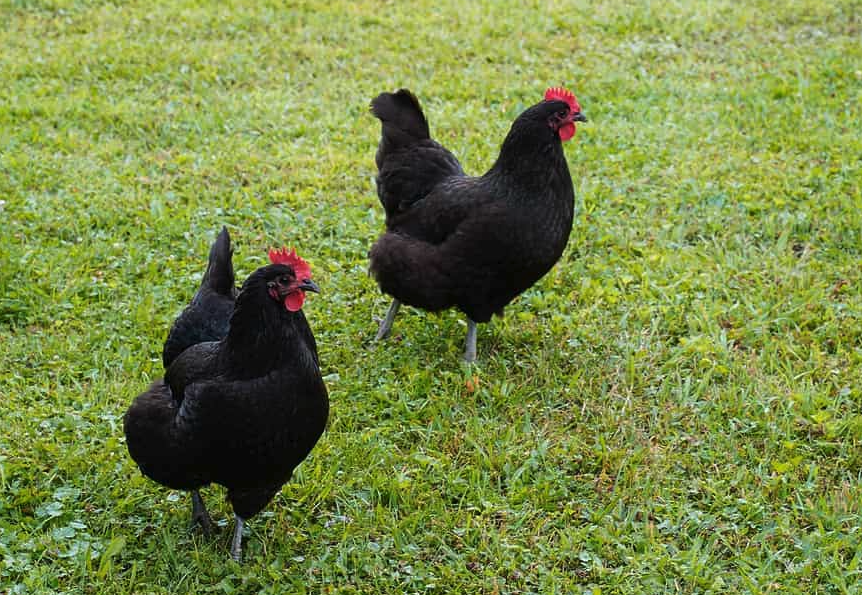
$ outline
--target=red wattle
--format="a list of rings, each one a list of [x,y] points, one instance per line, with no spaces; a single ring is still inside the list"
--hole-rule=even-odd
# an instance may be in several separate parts
[[[299,311],[302,307],[304,302],[305,296],[304,292],[302,290],[298,290],[289,294],[285,297],[284,304],[285,308],[289,311],[294,312]]]
[[[576,126],[572,123],[566,123],[561,126],[558,130],[559,137],[563,142],[570,140],[575,134]]]

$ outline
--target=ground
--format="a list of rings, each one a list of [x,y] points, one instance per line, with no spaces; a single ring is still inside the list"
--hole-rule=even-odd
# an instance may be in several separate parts
[[[862,3],[857,1],[573,2],[343,1],[121,2],[0,0],[0,427],[0,589],[1,593],[592,593],[859,593],[862,568],[862,392],[862,113]],[[208,246],[223,223],[231,230],[240,279],[263,263],[268,246],[294,245],[311,264],[323,292],[305,301],[332,401],[331,424],[317,447],[264,513],[250,521],[243,566],[228,561],[229,512],[220,487],[203,494],[223,528],[214,539],[188,532],[189,498],[145,480],[126,454],[120,418],[131,400],[161,373],[160,352],[168,327],[200,282]],[[552,84],[573,88],[588,119],[565,149],[577,192],[572,239],[559,265],[479,333],[477,366],[462,366],[463,316],[402,310],[390,341],[369,350],[375,322],[389,304],[367,275],[367,250],[384,225],[372,182],[379,126],[367,109],[377,92],[408,86],[422,99],[434,134],[475,174],[489,167],[512,120]]]

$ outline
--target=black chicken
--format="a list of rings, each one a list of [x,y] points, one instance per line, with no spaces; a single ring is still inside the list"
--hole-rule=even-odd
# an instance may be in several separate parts
[[[154,382],[147,391],[137,397],[125,415],[124,429],[130,454],[145,475],[167,487],[191,491],[193,521],[209,529],[211,521],[197,489],[214,482],[225,486],[237,520],[230,555],[240,560],[243,522],[263,509],[290,477],[295,467],[305,459],[324,431],[329,409],[327,391],[320,372],[315,340],[301,309],[307,291],[319,292],[307,264],[294,253],[284,251],[270,251],[271,264],[258,269],[247,278],[237,298],[226,336],[220,341],[199,343],[184,350],[168,367],[164,379]]]
[[[224,226],[210,249],[208,265],[199,288],[190,303],[173,323],[163,348],[163,363],[166,370],[177,356],[187,348],[198,343],[220,340],[226,336],[237,293],[232,262],[232,253],[230,235]]]
[[[572,227],[574,194],[570,174],[561,143],[575,135],[575,122],[586,120],[574,95],[565,89],[547,89],[545,100],[527,109],[515,120],[491,169],[481,177],[468,177],[453,154],[430,137],[429,126],[416,97],[407,89],[381,94],[371,102],[372,113],[382,122],[382,135],[376,155],[378,196],[386,212],[386,231],[370,250],[370,269],[383,292],[395,297],[379,328],[377,340],[387,337],[401,302],[434,312],[456,306],[469,317],[464,359],[469,362],[476,358],[476,323],[489,321],[493,314],[501,315],[505,306],[547,273],[562,255]]]

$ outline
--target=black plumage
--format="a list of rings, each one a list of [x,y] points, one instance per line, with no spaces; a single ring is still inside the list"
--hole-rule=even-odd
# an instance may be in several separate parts
[[[296,278],[293,267],[283,264],[271,264],[257,270],[247,278],[236,300],[226,336],[219,341],[198,343],[187,348],[169,365],[164,378],[153,383],[147,391],[137,397],[125,415],[124,428],[130,454],[145,475],[170,488],[193,491],[193,519],[208,525],[210,519],[196,490],[213,482],[224,486],[237,518],[232,555],[239,560],[243,520],[257,514],[290,478],[295,467],[309,454],[324,430],[328,415],[328,394],[321,376],[315,339],[301,310],[290,311],[287,298],[299,291],[317,291],[317,286],[308,278]]]
[[[199,288],[188,305],[173,323],[163,348],[163,365],[167,369],[177,356],[187,348],[198,343],[220,340],[227,334],[237,292],[232,262],[231,240],[227,230],[224,226],[210,249],[208,264]]]
[[[377,337],[386,337],[400,302],[431,311],[456,307],[468,316],[468,336],[465,359],[475,359],[475,323],[489,321],[493,314],[501,315],[505,306],[547,273],[563,254],[572,226],[574,197],[571,177],[562,147],[561,129],[568,125],[574,134],[574,121],[584,121],[576,101],[545,100],[529,108],[516,119],[502,145],[497,160],[487,173],[478,177],[467,176],[453,154],[430,137],[427,121],[415,96],[404,88],[395,93],[383,93],[372,101],[372,113],[381,120],[382,132],[375,160],[378,166],[377,193],[386,213],[386,230],[370,250],[370,269],[382,291],[395,298]]]

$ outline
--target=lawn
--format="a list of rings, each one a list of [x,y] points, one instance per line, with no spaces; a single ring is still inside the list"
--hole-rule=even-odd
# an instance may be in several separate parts
[[[272,0],[117,2],[0,0],[0,594],[36,593],[424,593],[551,594],[862,593],[862,1],[517,2]],[[249,526],[242,566],[228,560],[231,513],[220,487],[207,488],[203,496],[223,529],[212,539],[188,531],[189,498],[145,480],[128,456],[121,429],[124,409],[162,371],[160,355],[167,328],[199,284],[209,244],[223,223],[233,235],[238,278],[262,265],[268,246],[291,244],[310,262],[323,293],[311,296],[304,308],[316,335],[332,405],[329,429],[290,483]],[[464,316],[402,310],[390,341],[368,349],[388,302],[367,274],[367,250],[384,226],[372,179],[379,126],[366,107],[375,94],[407,85],[422,99],[433,133],[475,174],[489,167],[512,120],[552,85],[571,86],[590,120],[565,147],[576,189],[576,218],[567,251],[552,272],[479,332],[477,365],[463,366]]]

